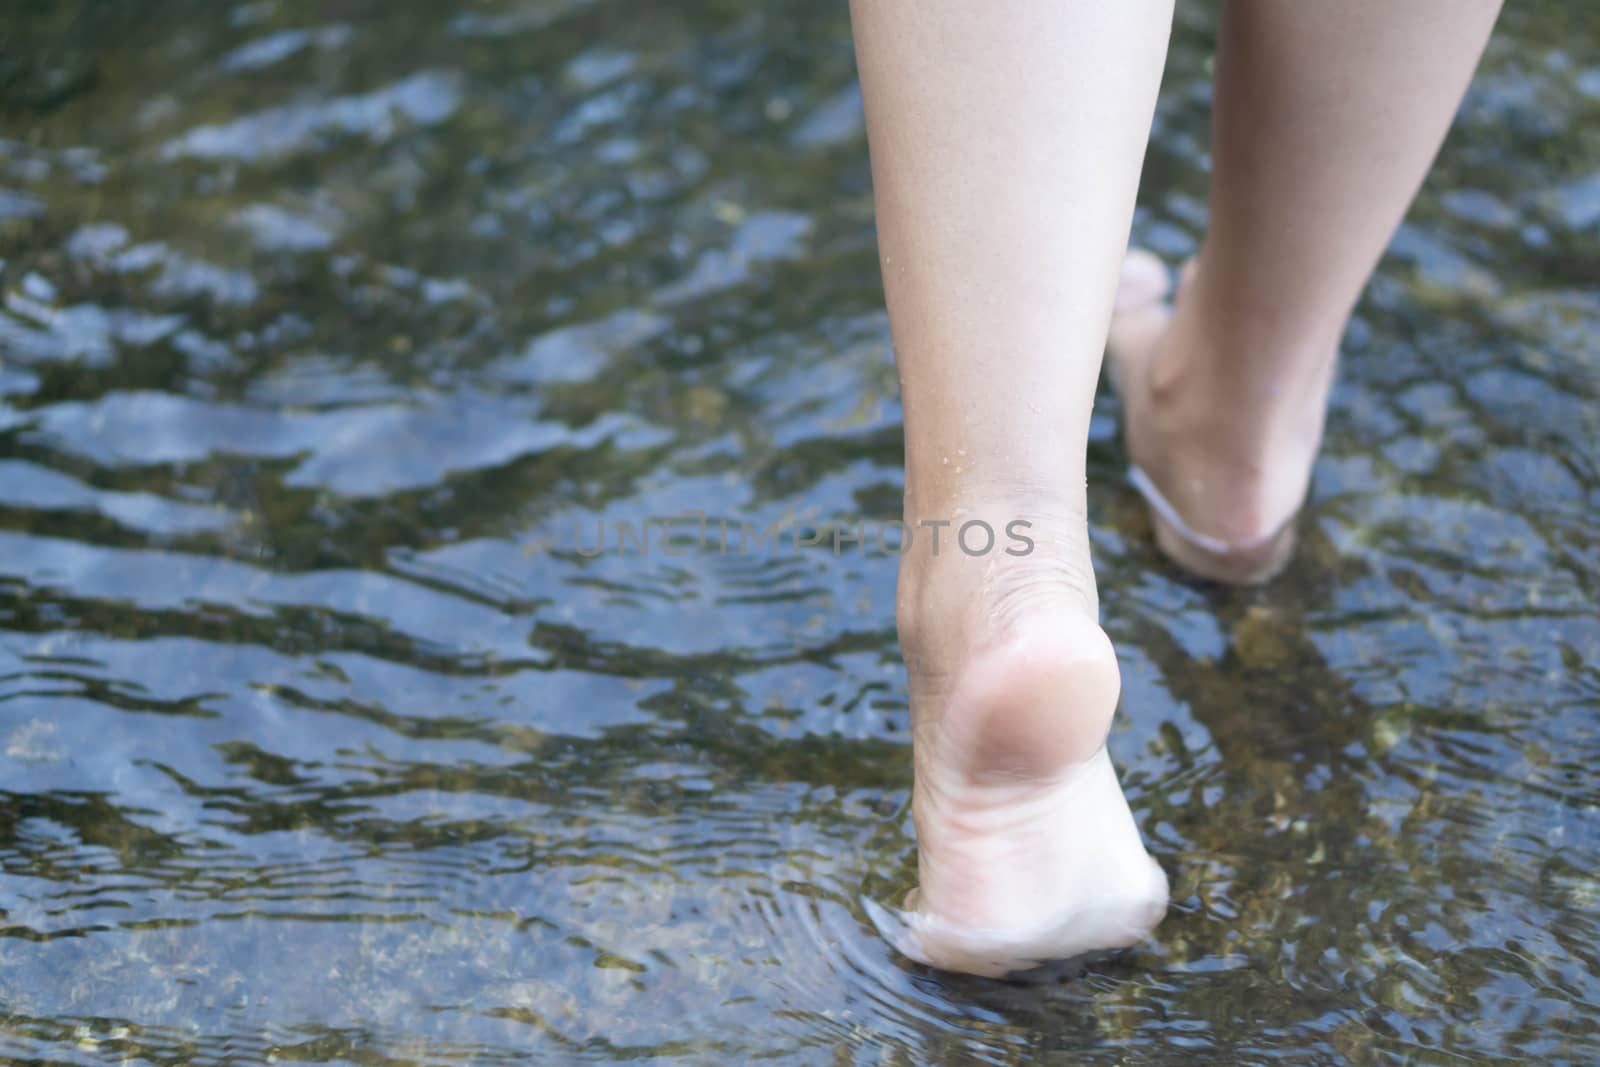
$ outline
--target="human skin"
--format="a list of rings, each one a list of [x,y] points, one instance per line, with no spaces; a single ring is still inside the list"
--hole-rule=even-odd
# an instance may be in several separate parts
[[[1166,879],[1145,849],[1104,747],[1120,692],[1115,651],[1101,627],[1087,537],[1085,460],[1090,413],[1108,337],[1124,397],[1130,455],[1189,531],[1220,552],[1224,580],[1260,578],[1264,560],[1231,549],[1273,540],[1298,510],[1318,442],[1340,334],[1365,282],[1434,156],[1499,8],[1486,0],[1359,0],[1335,4],[1234,0],[1224,5],[1217,65],[1211,229],[1170,313],[1163,267],[1125,249],[1171,23],[1171,0],[1095,4],[1065,0],[853,0],[852,13],[868,126],[884,284],[902,389],[906,449],[904,521],[981,518],[997,529],[1026,518],[1037,546],[1028,555],[933,553],[922,542],[901,558],[896,614],[912,704],[920,885],[889,931],[908,956],[949,969],[999,976],[1044,960],[1130,945],[1148,935],[1166,909]],[[1219,561],[1193,553],[1167,528],[1163,548],[1201,574]]]

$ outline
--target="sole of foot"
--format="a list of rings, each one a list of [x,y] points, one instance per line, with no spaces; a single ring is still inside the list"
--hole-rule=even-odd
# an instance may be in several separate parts
[[[1146,851],[1104,745],[1121,688],[1114,650],[1100,626],[1078,612],[1035,615],[1009,624],[1001,640],[977,655],[960,671],[937,713],[919,721],[913,809],[919,841],[919,884],[900,911],[872,905],[868,910],[886,938],[910,959],[946,970],[1001,978],[1048,963],[1131,946],[1147,937],[1167,911],[1167,877]]]
[[[1183,515],[1172,494],[1160,484],[1160,474],[1167,465],[1159,460],[1163,451],[1150,409],[1148,385],[1150,366],[1168,332],[1172,311],[1167,268],[1154,254],[1131,248],[1124,260],[1107,348],[1110,381],[1123,402],[1125,439],[1132,464],[1130,479],[1147,501],[1158,548],[1182,569],[1198,578],[1229,584],[1251,585],[1265,583],[1282,571],[1293,555],[1295,544],[1295,514],[1262,535],[1237,542],[1205,533]],[[1192,264],[1184,269],[1185,279],[1192,269]]]

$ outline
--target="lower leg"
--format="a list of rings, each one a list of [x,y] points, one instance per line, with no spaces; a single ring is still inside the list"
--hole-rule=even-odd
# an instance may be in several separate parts
[[[883,271],[903,395],[906,433],[906,520],[915,540],[901,567],[897,615],[910,680],[917,770],[914,799],[921,885],[908,951],[930,962],[965,970],[1002,971],[1039,956],[1129,943],[1146,933],[1165,904],[1165,885],[1144,850],[1103,751],[1119,688],[1114,653],[1099,626],[1086,534],[1084,459],[1091,406],[1170,23],[1170,0],[1068,5],[1050,0],[981,5],[958,0],[857,0],[852,10],[868,122]],[[974,518],[1001,532],[1014,518],[1029,521],[1032,553],[967,556],[953,540],[958,525]],[[937,556],[925,522],[951,521]]]
[[[1131,409],[1129,450],[1196,529],[1226,542],[1248,542],[1268,535],[1299,508],[1317,447],[1338,344],[1348,316],[1436,154],[1493,26],[1500,0],[1355,0],[1333,4],[1227,0],[1223,9],[1216,63],[1209,228],[1200,253],[1188,272],[1170,326],[1159,308],[1138,298],[1160,294],[1147,261],[1129,260],[1112,340],[1113,358],[1139,363],[1139,380],[1124,383]]]

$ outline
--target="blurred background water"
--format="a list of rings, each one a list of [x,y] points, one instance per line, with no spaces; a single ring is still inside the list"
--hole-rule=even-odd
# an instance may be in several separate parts
[[[1104,614],[1123,658],[1126,696],[1112,746],[1152,849],[1174,878],[1174,911],[1150,944],[1069,980],[1023,987],[939,975],[898,959],[865,922],[861,898],[897,899],[913,880],[906,697],[892,626],[893,557],[882,552],[580,553],[594,526],[689,511],[756,523],[898,516],[899,412],[874,250],[867,159],[844,4],[570,0],[107,3],[9,0],[0,29],[0,1058],[28,1063],[954,1062],[1594,1062],[1600,1058],[1600,669],[1600,292],[1600,38],[1586,5],[1512,4],[1435,173],[1354,321],[1297,564],[1269,589],[1229,594],[1187,583],[1155,555],[1103,396],[1091,446],[1093,529]],[[1174,260],[1192,251],[1203,224],[1212,7],[1181,4],[1135,235]]]

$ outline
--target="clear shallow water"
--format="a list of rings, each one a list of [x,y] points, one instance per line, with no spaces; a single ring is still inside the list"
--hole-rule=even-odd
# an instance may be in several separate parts
[[[1600,974],[1600,672],[1599,436],[1600,45],[1574,5],[1513,4],[1446,154],[1355,322],[1298,564],[1267,591],[1228,594],[1187,585],[1154,555],[1104,397],[1092,448],[1094,530],[1104,611],[1123,658],[1126,695],[1114,749],[1151,846],[1174,878],[1174,910],[1153,943],[1070,981],[1023,987],[939,976],[899,961],[866,925],[860,899],[897,897],[912,881],[906,704],[891,626],[893,558],[878,552],[580,554],[594,526],[696,509],[731,520],[894,518],[899,498],[898,411],[872,242],[869,187],[846,19],[840,4],[479,3],[85,5],[33,1],[0,15],[0,1056],[31,1063],[788,1061],[792,1063],[1595,1060]],[[1208,9],[1182,10],[1137,224],[1138,238],[1174,258],[1191,251],[1203,219]]]

